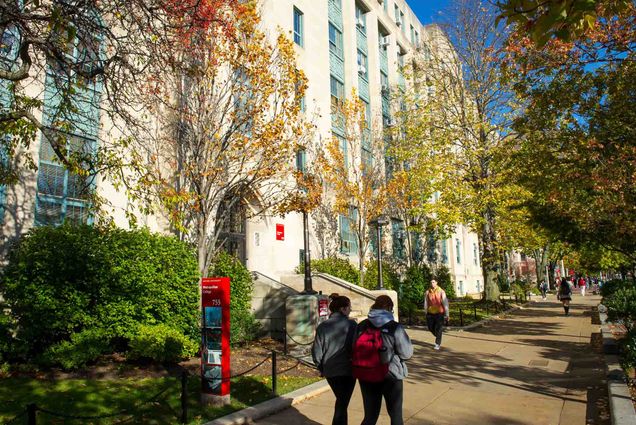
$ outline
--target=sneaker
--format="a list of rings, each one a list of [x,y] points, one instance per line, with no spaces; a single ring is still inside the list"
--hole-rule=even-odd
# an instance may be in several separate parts
[[[434,349],[436,350],[440,350],[440,346],[439,344],[435,344]]]

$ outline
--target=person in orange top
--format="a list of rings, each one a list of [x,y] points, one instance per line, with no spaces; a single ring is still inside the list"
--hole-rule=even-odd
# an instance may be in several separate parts
[[[429,330],[435,337],[435,344],[434,349],[439,351],[442,339],[443,324],[448,321],[449,315],[449,307],[447,298],[444,290],[439,286],[434,278],[431,282],[431,287],[425,292],[424,308],[426,315],[427,326]]]

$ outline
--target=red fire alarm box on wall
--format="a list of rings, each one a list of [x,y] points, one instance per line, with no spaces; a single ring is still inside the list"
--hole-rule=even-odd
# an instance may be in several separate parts
[[[229,404],[230,383],[230,280],[227,276],[219,278],[202,278],[202,346],[201,357],[202,397],[211,396],[227,397]]]
[[[276,240],[283,241],[284,241],[284,224],[276,224]]]

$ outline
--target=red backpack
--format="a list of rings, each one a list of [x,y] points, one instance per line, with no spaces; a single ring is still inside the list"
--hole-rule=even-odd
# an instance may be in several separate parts
[[[353,377],[362,381],[369,382],[382,382],[388,374],[390,361],[383,364],[381,354],[389,349],[384,346],[382,335],[383,332],[393,336],[397,323],[393,321],[380,328],[373,327],[367,319],[359,324],[357,330],[352,352],[352,369]]]

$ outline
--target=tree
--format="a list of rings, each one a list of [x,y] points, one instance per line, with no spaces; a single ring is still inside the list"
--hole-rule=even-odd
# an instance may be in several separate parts
[[[150,66],[156,58],[154,48],[155,44],[166,45],[177,30],[214,24],[227,29],[226,13],[240,7],[236,0],[189,0],[177,2],[173,0],[107,0],[98,2],[81,0],[69,1],[8,0],[0,3],[0,31],[2,47],[0,54],[0,96],[2,103],[0,110],[0,149],[5,159],[0,166],[0,184],[15,184],[27,170],[36,170],[37,166],[30,152],[32,143],[41,131],[52,152],[51,159],[62,164],[88,187],[92,184],[96,175],[111,179],[117,184],[127,184],[127,172],[143,172],[142,160],[128,142],[132,129],[146,128],[145,114],[139,114],[138,90],[151,79]],[[99,201],[97,194],[91,190],[92,201]]]
[[[518,181],[534,195],[528,204],[533,220],[578,250],[587,245],[597,245],[624,255],[631,264],[636,264],[636,215],[633,210],[636,199],[633,182],[636,170],[636,148],[633,143],[636,120],[634,79],[636,75],[634,60],[636,44],[636,24],[633,5],[625,12],[607,14],[573,41],[551,40],[543,46],[534,43],[518,31],[513,34],[508,44],[510,75],[515,78],[515,86],[525,108],[513,126],[521,136],[511,150],[515,152],[515,164],[519,171]]]
[[[321,177],[327,187],[325,194],[334,198],[334,213],[341,214],[341,244],[352,242],[343,236],[345,232],[351,234],[354,242],[353,253],[357,254],[360,274],[360,285],[363,286],[365,264],[372,236],[370,222],[384,213],[386,204],[386,192],[383,167],[384,159],[381,133],[373,130],[370,115],[354,91],[351,98],[342,102],[335,111],[338,118],[342,136],[335,135],[326,145],[325,151],[318,161],[322,170]]]
[[[143,176],[139,186],[153,192],[167,213],[171,223],[182,238],[193,242],[197,248],[200,271],[204,277],[215,254],[224,241],[222,235],[241,225],[242,221],[267,211],[276,212],[278,207],[290,210],[297,206],[293,200],[300,200],[297,182],[302,177],[294,168],[294,154],[306,144],[312,127],[304,118],[300,108],[306,84],[306,77],[296,66],[293,43],[281,33],[272,42],[259,27],[259,18],[254,5],[248,4],[229,16],[229,32],[223,26],[214,25],[180,33],[173,44],[155,46],[162,59],[156,63],[157,77],[148,85],[143,101],[156,117],[159,131],[137,135],[136,146],[149,159],[147,176]]]
[[[510,129],[513,96],[509,86],[502,80],[499,65],[502,54],[500,49],[505,41],[505,29],[496,23],[497,12],[488,3],[475,0],[462,0],[456,4],[447,18],[449,23],[443,26],[445,33],[439,31],[434,35],[433,46],[424,50],[415,65],[422,77],[418,80],[426,93],[413,100],[406,109],[422,111],[416,115],[419,127],[426,130],[434,146],[427,144],[415,154],[421,157],[433,155],[443,161],[445,189],[440,191],[438,210],[445,208],[456,221],[467,223],[478,234],[486,297],[493,300],[498,298],[498,286],[495,278],[499,265],[497,241],[498,207],[515,192],[508,187],[506,175],[500,172],[505,153],[502,149],[505,140],[512,137]]]
[[[541,46],[545,45],[549,40],[557,38],[566,41],[570,41],[579,37],[589,30],[593,30],[598,21],[603,19],[610,15],[630,10],[634,6],[630,0],[602,0],[588,1],[566,0],[506,0],[497,2],[497,6],[501,9],[501,18],[505,18],[509,24],[515,24],[526,32],[534,42]]]

